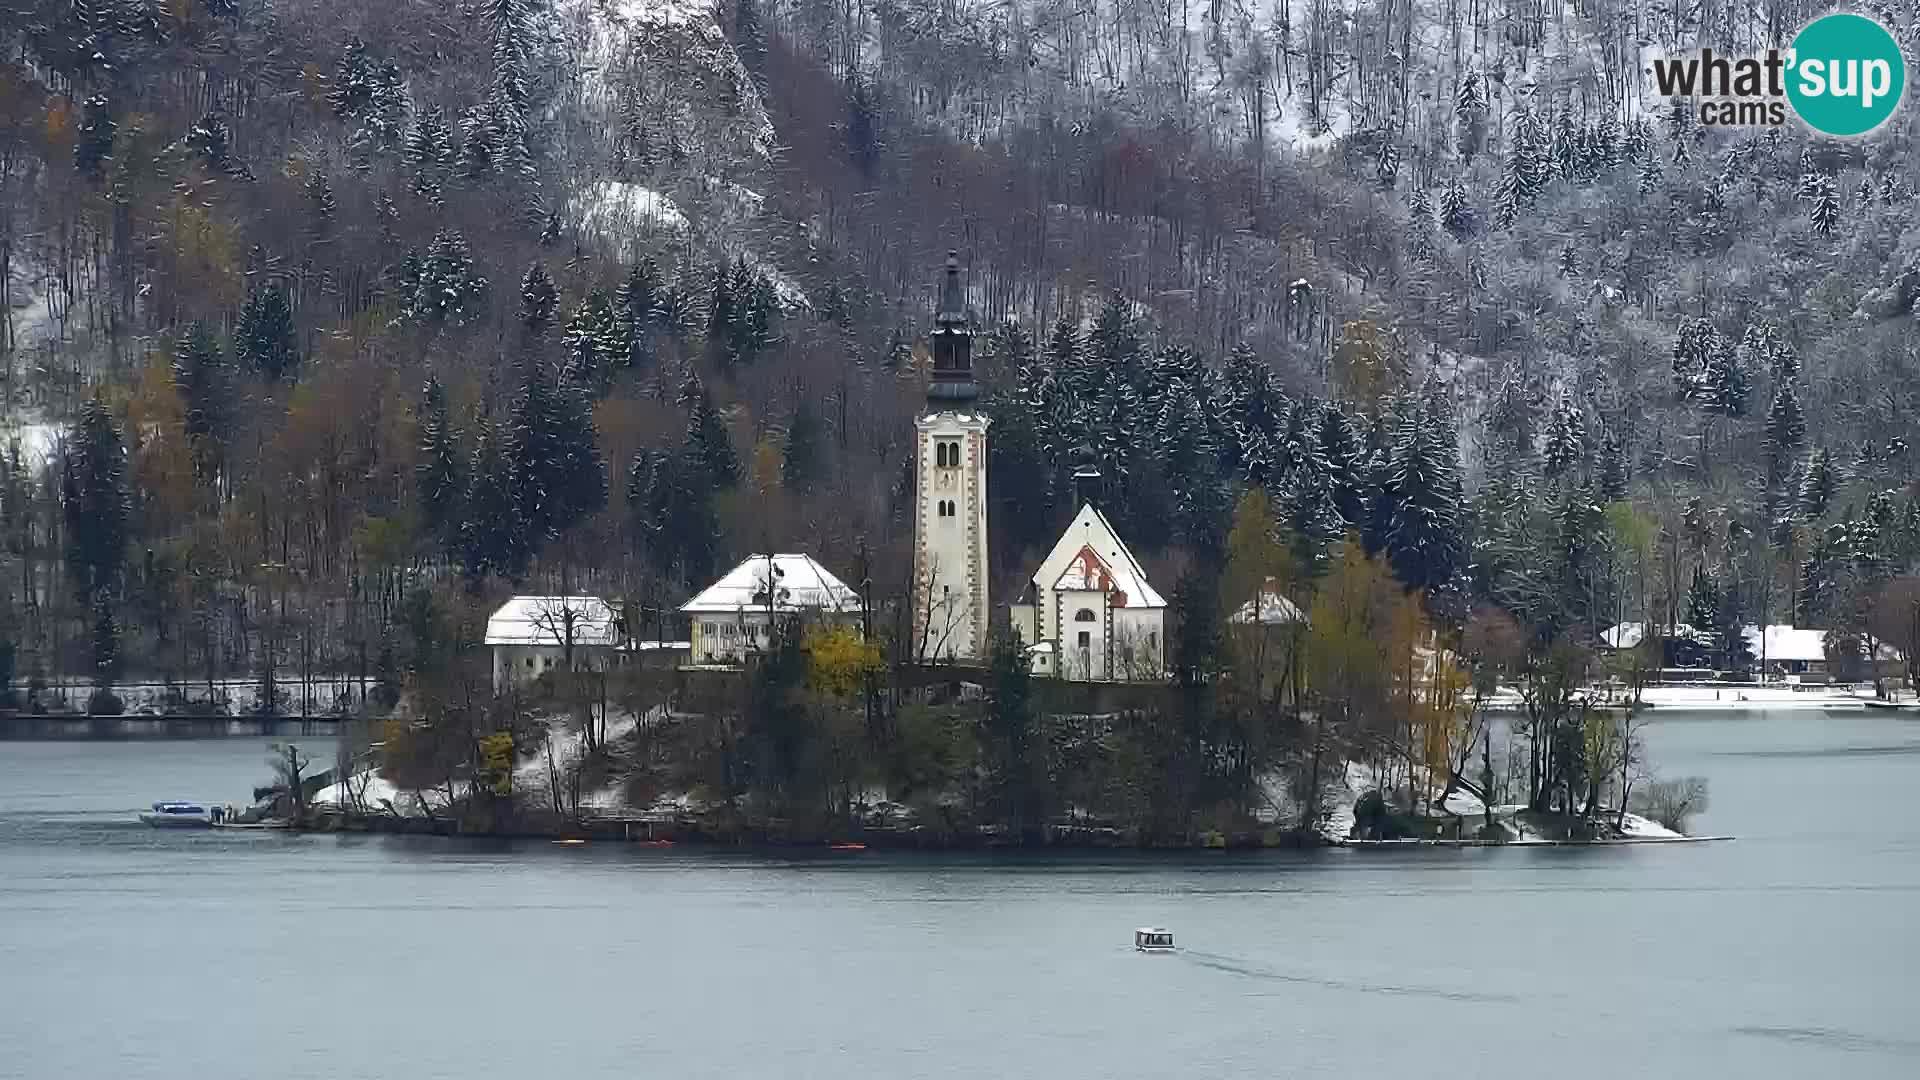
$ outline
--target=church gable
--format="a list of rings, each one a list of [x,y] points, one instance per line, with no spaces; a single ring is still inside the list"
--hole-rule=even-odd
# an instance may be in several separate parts
[[[1055,592],[1074,591],[1093,591],[1109,593],[1108,602],[1112,607],[1125,607],[1129,601],[1126,592],[1118,587],[1112,570],[1090,546],[1083,545],[1073,557],[1066,569],[1053,583],[1052,588]]]
[[[1100,512],[1091,503],[1083,505],[1031,580],[1036,591],[1104,591],[1115,597],[1108,602],[1114,607],[1165,608],[1166,602],[1148,582],[1143,570]]]

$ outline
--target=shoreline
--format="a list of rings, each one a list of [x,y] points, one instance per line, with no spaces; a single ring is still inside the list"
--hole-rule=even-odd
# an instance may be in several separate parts
[[[341,834],[448,837],[473,840],[597,844],[640,848],[706,850],[753,848],[801,850],[847,854],[875,851],[976,852],[1115,851],[1172,853],[1206,851],[1238,852],[1335,849],[1394,850],[1413,848],[1609,847],[1657,844],[1690,844],[1731,841],[1734,836],[1624,836],[1583,840],[1530,837],[1503,841],[1469,838],[1351,839],[1281,828],[1206,833],[1187,840],[1146,837],[1120,829],[1054,826],[1017,836],[1002,832],[961,833],[926,829],[870,829],[824,832],[757,826],[718,827],[696,822],[606,818],[571,823],[526,821],[504,828],[472,827],[460,818],[400,817],[388,814],[346,814],[335,811],[319,815],[306,825],[288,825],[283,831],[298,834]]]

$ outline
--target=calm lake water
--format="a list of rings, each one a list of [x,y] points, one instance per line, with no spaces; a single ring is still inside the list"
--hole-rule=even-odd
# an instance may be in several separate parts
[[[797,1077],[1068,1078],[1461,1076],[1835,1078],[1920,1077],[1920,720],[1865,714],[1798,713],[1666,720],[1649,731],[1663,773],[1708,775],[1714,806],[1695,828],[1740,836],[1734,843],[1617,849],[1033,858],[854,856],[803,858],[527,845],[515,851],[450,841],[153,832],[131,818],[154,798],[241,799],[266,773],[262,743],[0,743],[0,1078],[150,1078]],[[1167,957],[1134,954],[1130,931],[1155,922],[1176,930],[1183,950]]]

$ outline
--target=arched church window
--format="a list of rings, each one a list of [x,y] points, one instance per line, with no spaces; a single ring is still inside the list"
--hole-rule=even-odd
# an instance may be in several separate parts
[[[1092,609],[1082,608],[1075,614],[1075,622],[1092,622],[1096,621],[1096,614]]]
[[[949,466],[948,453],[948,444],[944,442],[936,444],[936,460],[937,466],[943,468]]]

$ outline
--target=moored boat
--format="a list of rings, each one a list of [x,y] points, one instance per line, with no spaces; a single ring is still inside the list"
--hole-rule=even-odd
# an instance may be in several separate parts
[[[139,820],[150,826],[158,828],[211,828],[214,823],[214,815],[212,811],[198,804],[185,802],[155,802],[150,809],[139,813]]]

